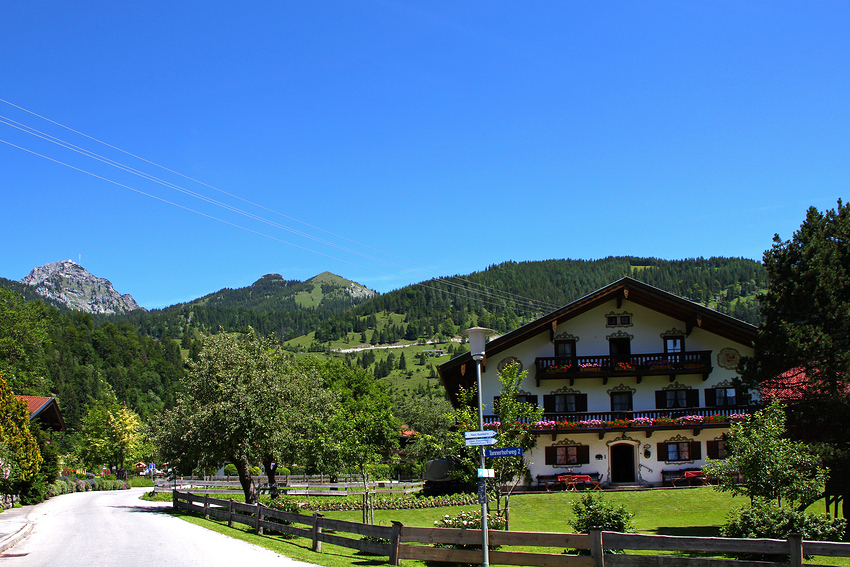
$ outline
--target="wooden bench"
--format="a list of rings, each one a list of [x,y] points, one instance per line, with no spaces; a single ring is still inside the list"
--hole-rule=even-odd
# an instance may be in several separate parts
[[[699,486],[706,483],[706,479],[699,468],[687,468],[689,469],[666,470],[662,470],[662,486],[678,487],[695,485]],[[685,473],[691,473],[686,476]]]

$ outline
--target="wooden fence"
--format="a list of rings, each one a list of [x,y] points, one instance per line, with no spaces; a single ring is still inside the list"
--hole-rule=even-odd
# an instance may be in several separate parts
[[[525,532],[490,530],[488,536],[490,546],[513,546],[589,550],[589,555],[493,550],[489,552],[490,564],[544,567],[695,567],[800,567],[804,556],[850,557],[850,543],[805,541],[798,535],[792,535],[787,540],[765,539],[747,539],[631,534],[594,530],[589,534]],[[317,513],[311,516],[282,512],[259,505],[248,505],[230,500],[217,499],[174,490],[173,507],[228,521],[231,527],[236,523],[246,524],[260,533],[283,533],[312,539],[312,550],[319,552],[323,542],[388,557],[388,563],[398,566],[400,559],[481,564],[482,558],[481,550],[432,547],[436,544],[479,546],[482,539],[480,530],[404,526],[396,521],[391,527],[328,519]],[[789,555],[791,561],[781,563],[664,555],[607,554],[605,549],[697,553],[714,555],[739,553]],[[353,534],[357,539],[340,536],[338,532]]]
[[[285,495],[316,496],[334,496],[365,495],[363,483],[354,481],[333,483],[327,482],[322,482],[317,479],[301,480],[295,480],[291,478],[277,483],[278,492]],[[158,492],[170,492],[175,489],[186,489],[196,494],[206,493],[224,495],[229,491],[242,493],[242,487],[238,480],[197,480],[191,479],[181,480],[177,479],[156,485],[154,490]],[[421,491],[425,481],[407,482],[383,481],[371,481],[366,484],[369,495],[382,494],[408,494]],[[268,492],[268,480],[263,477],[253,479],[258,492]]]

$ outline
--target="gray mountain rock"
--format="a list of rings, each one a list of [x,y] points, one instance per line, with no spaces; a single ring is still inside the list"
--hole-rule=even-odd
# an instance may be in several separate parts
[[[121,313],[142,309],[129,294],[120,295],[113,287],[109,280],[94,276],[77,263],[69,260],[45,264],[33,269],[29,275],[22,279],[20,283],[34,286],[39,295],[65,305],[72,309],[92,313],[104,314]]]

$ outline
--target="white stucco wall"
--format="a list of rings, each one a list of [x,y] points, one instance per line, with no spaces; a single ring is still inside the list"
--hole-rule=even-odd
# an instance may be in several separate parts
[[[706,456],[705,442],[719,438],[726,428],[704,428],[694,435],[692,430],[677,428],[672,430],[655,429],[649,439],[644,431],[625,432],[626,439],[615,441],[624,432],[609,430],[600,440],[598,433],[560,433],[553,442],[552,434],[541,435],[537,447],[530,457],[532,476],[555,473],[566,468],[546,466],[543,448],[566,438],[590,446],[590,463],[576,468],[584,472],[598,472],[610,478],[610,446],[616,443],[628,443],[635,446],[637,477],[646,483],[661,484],[661,470],[703,466]],[[547,330],[488,359],[482,377],[482,388],[485,414],[491,414],[493,398],[500,393],[497,369],[499,362],[514,356],[529,373],[520,388],[528,393],[537,395],[539,406],[543,406],[543,396],[565,387],[588,395],[588,412],[607,412],[611,410],[609,390],[621,385],[634,389],[633,407],[635,411],[656,409],[655,392],[671,385],[670,375],[644,376],[639,384],[636,376],[611,376],[605,385],[600,377],[582,377],[580,372],[571,387],[568,379],[542,379],[539,388],[536,383],[535,357],[554,357],[554,346]],[[677,330],[684,332],[686,327],[684,322],[625,300],[620,309],[614,300],[558,325],[555,335],[567,333],[578,338],[576,345],[576,356],[609,355],[608,336],[620,330],[631,335],[631,351],[633,355],[665,352],[662,333]],[[684,387],[699,390],[699,407],[705,407],[705,390],[723,382],[729,383],[738,375],[733,368],[725,368],[718,363],[718,354],[725,349],[733,349],[741,356],[752,356],[752,348],[695,327],[685,338],[685,351],[711,351],[712,371],[704,382],[701,374],[678,374],[673,382]],[[702,443],[702,459],[690,462],[666,463],[658,460],[656,445],[677,435]],[[632,326],[606,327],[606,315],[612,312],[631,314]],[[651,456],[643,456],[647,445]]]

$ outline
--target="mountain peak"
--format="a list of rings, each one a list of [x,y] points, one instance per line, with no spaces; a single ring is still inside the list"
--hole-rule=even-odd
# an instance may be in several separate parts
[[[36,292],[41,296],[65,305],[71,309],[92,313],[102,313],[107,314],[128,312],[141,308],[129,294],[120,295],[108,280],[94,276],[73,260],[66,260],[47,264],[33,269],[20,283],[36,287]]]
[[[307,280],[305,283],[318,284],[329,284],[344,289],[348,295],[354,298],[368,298],[377,295],[377,292],[362,285],[327,271],[325,271]]]

